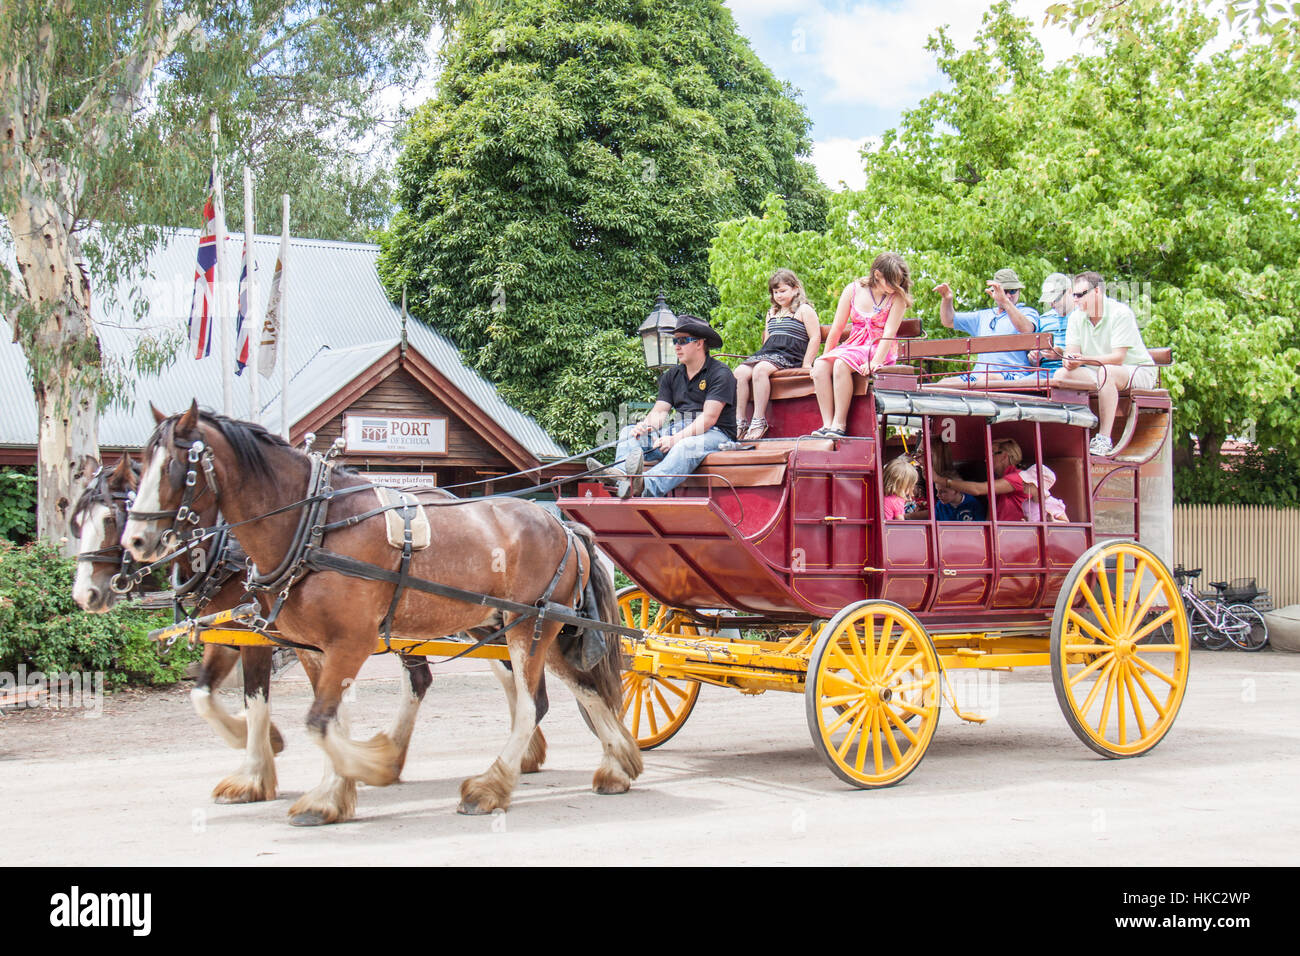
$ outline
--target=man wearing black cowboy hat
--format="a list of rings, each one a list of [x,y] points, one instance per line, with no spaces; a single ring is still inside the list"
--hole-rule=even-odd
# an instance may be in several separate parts
[[[736,437],[736,380],[730,368],[709,355],[709,348],[721,348],[722,338],[706,321],[688,314],[680,315],[672,336],[678,363],[661,375],[656,404],[642,421],[622,429],[616,460],[624,467],[607,469],[607,474],[620,477],[618,491],[620,498],[638,495],[663,496],[683,481],[709,453]],[[641,475],[643,462],[647,460],[658,463]],[[679,413],[674,421],[665,425],[671,411]]]

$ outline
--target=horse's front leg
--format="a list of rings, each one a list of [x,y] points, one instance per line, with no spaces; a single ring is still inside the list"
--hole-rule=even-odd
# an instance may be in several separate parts
[[[515,692],[511,731],[505,746],[491,767],[483,774],[462,781],[459,812],[467,814],[485,814],[508,809],[521,771],[522,762],[540,718],[544,713],[544,698],[541,694],[545,648],[554,640],[562,624],[555,622],[544,625],[542,636],[535,649],[531,633],[510,639],[509,646]]]
[[[238,770],[218,783],[212,792],[216,802],[230,804],[258,802],[275,799],[277,792],[277,778],[273,755],[283,749],[283,741],[270,719],[269,692],[274,647],[246,647],[241,650],[244,689],[246,738],[244,763]]]
[[[398,749],[387,734],[381,733],[366,742],[352,741],[347,719],[341,712],[343,692],[353,681],[374,646],[367,640],[344,638],[325,651],[321,671],[315,686],[316,696],[307,718],[307,730],[327,756],[340,781],[332,781],[328,774],[318,787],[304,795],[290,808],[291,821],[296,825],[319,825],[349,819],[355,812],[355,781],[360,780],[373,786],[387,786],[399,777],[400,765]]]

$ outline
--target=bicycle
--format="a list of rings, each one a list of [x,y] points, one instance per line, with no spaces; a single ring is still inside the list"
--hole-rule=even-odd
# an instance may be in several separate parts
[[[1246,651],[1260,651],[1268,642],[1267,625],[1259,611],[1247,604],[1228,604],[1224,592],[1230,588],[1228,582],[1209,582],[1218,594],[1210,602],[1198,595],[1191,582],[1201,575],[1202,569],[1187,571],[1180,564],[1173,572],[1188,612],[1192,637],[1206,649],[1219,650],[1230,644]]]

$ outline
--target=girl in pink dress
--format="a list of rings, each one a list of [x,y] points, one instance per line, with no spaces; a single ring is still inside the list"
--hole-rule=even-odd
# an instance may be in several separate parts
[[[873,263],[869,275],[849,284],[842,292],[824,352],[813,364],[812,376],[823,426],[812,434],[821,437],[843,437],[846,433],[848,412],[853,392],[853,374],[868,374],[881,367],[892,363],[897,351],[897,334],[904,312],[912,304],[910,271],[905,259],[894,253],[882,253]],[[850,318],[851,324],[847,338],[841,345],[840,339]]]

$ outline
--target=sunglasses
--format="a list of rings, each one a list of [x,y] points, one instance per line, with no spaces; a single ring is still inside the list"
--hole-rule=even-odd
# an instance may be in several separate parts
[[[1082,292],[1073,292],[1073,297],[1077,300],[1082,299],[1093,291],[1091,288]]]
[[[685,346],[691,343],[702,340],[700,337],[672,337],[672,343],[675,347],[680,346]]]

